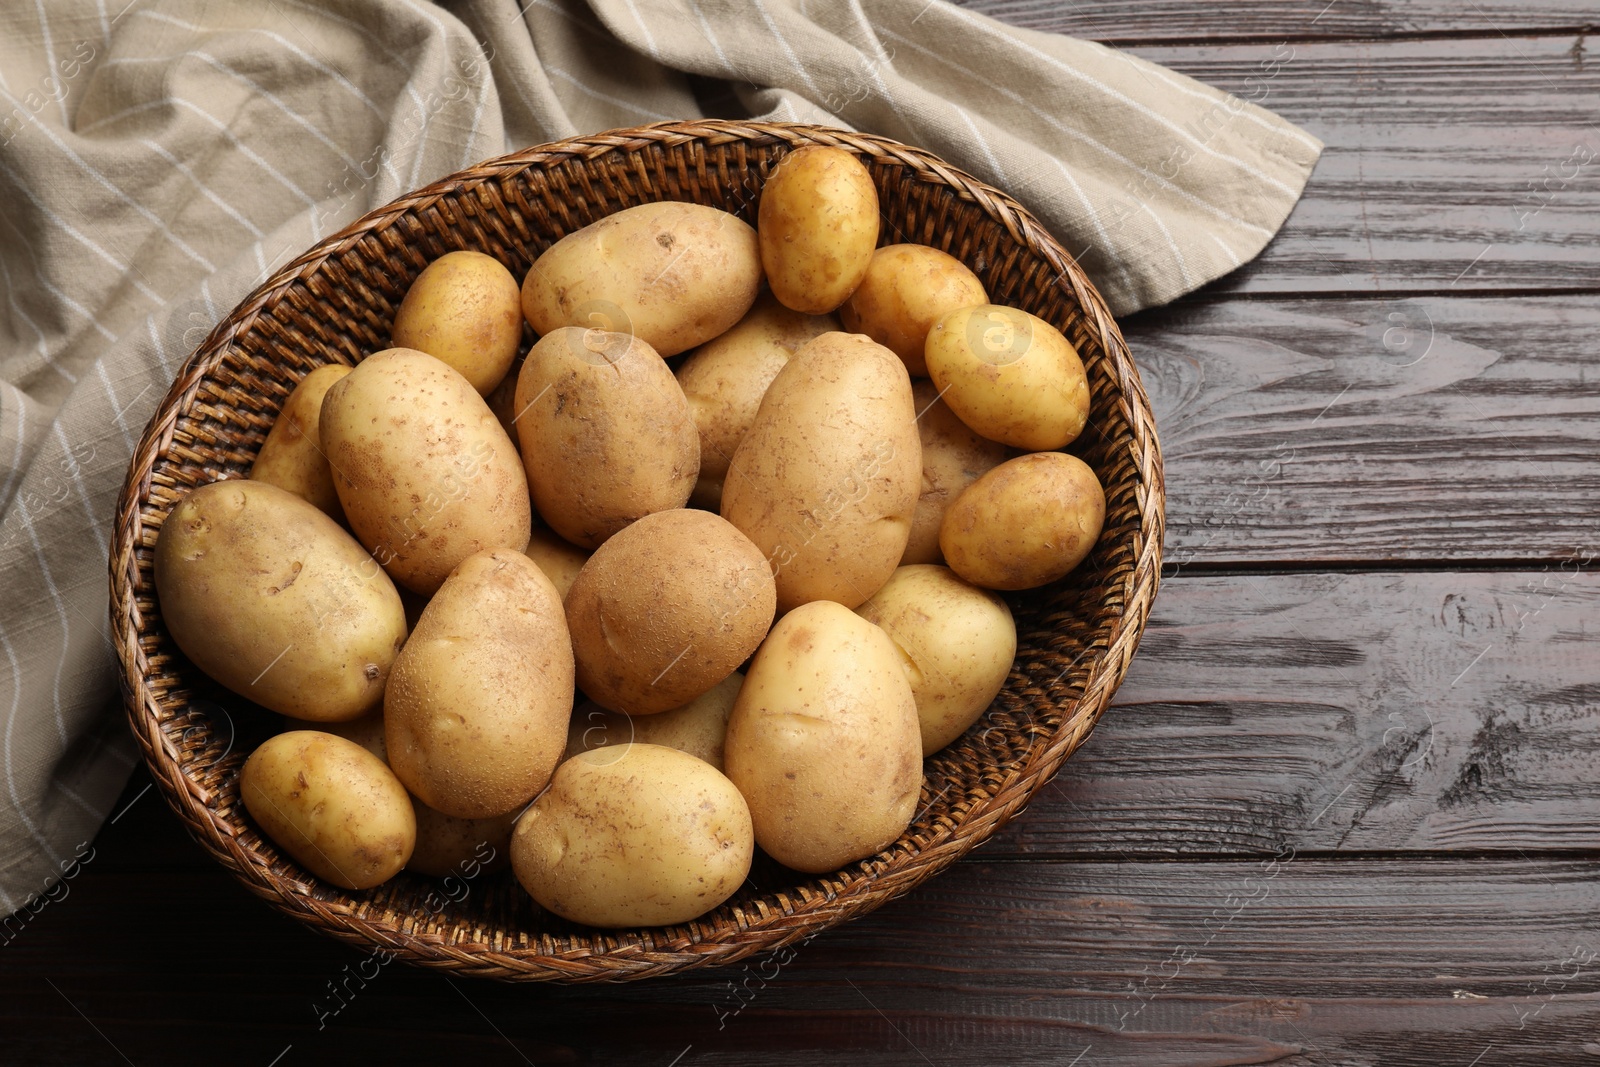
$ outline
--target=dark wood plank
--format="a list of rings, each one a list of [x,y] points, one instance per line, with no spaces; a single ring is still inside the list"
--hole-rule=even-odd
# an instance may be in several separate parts
[[[956,0],[963,5],[1019,26],[1116,43],[1151,41],[1211,43],[1247,40],[1313,40],[1321,38],[1391,38],[1416,35],[1519,35],[1563,29],[1577,31],[1600,24],[1600,4],[1592,0],[1542,0],[1537,6],[1522,0],[1477,0],[1464,4],[1441,0],[1409,0],[1379,4],[1337,0],[1239,0],[1225,4],[1198,4],[1188,0],[1018,0]]]
[[[1133,52],[1279,112],[1324,140],[1327,146],[1300,204],[1261,257],[1215,285],[1213,293],[1407,290],[1600,289],[1600,260],[1592,252],[1600,231],[1600,139],[1591,102],[1600,84],[1600,64],[1586,63],[1569,36],[1510,39],[1497,35],[1480,39],[1132,48]]]
[[[352,1053],[382,1062],[454,1052],[486,1064],[594,1062],[652,1066],[810,1064],[865,1054],[874,1063],[1068,1064],[1088,1047],[1083,1064],[1466,1064],[1489,1049],[1482,1063],[1570,1063],[1593,1048],[1600,1017],[1600,862],[1327,862],[1288,854],[1243,863],[962,863],[906,899],[798,948],[790,958],[623,987],[529,989],[446,979],[395,964],[374,972],[361,955],[294,926],[231,885],[220,869],[164,875],[89,869],[71,897],[49,908],[5,950],[0,977],[0,1055],[6,1062],[133,1063],[317,1063]],[[343,981],[346,1007],[330,1016],[329,984]]]
[[[1588,297],[1495,298],[1425,298],[1390,300],[1244,300],[1188,302],[1130,318],[1125,329],[1153,403],[1167,467],[1167,563],[1187,569],[1212,565],[1413,560],[1561,561],[1600,552],[1599,497],[1600,375],[1593,370],[1592,339],[1600,330],[1600,302]]]
[[[1600,674],[1587,629],[1600,617],[1600,574],[1553,566],[1542,572],[1184,577],[1166,582],[1127,679],[1094,734],[1023,814],[983,847],[983,856],[1211,854],[1274,851],[1535,850],[1600,850],[1600,781],[1595,774],[1595,753],[1600,751]]]

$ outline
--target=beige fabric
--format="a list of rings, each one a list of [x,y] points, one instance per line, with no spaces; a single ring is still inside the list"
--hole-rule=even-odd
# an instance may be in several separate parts
[[[55,0],[0,9],[0,547],[0,915],[22,907],[70,867],[106,816],[135,759],[118,707],[108,634],[106,563],[113,507],[133,445],[182,362],[222,315],[277,266],[379,203],[490,155],[567,135],[702,114],[701,99],[757,117],[849,125],[924,146],[1019,197],[1076,252],[1118,312],[1168,301],[1254,257],[1292,208],[1321,145],[1266,111],[1100,45],[1006,27],[938,0],[856,2],[756,0],[469,0],[446,10],[418,0],[287,0],[232,5],[153,0]]]

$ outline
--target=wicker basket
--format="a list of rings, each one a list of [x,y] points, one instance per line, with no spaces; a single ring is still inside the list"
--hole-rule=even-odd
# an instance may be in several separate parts
[[[1145,623],[1158,582],[1163,525],[1162,465],[1152,419],[1134,364],[1105,305],[1071,257],[1015,201],[920,150],[877,137],[815,126],[699,120],[623,130],[541,146],[483,163],[378,209],[287,265],[228,315],[187,363],[143,434],[119,500],[111,558],[112,621],[126,711],[158,788],[195,838],[253,892],[287,914],[350,944],[460,974],[519,980],[619,981],[728,962],[795,942],[904,894],[982,842],[1019,811],[1089,734],[1122,678]],[[152,549],[161,523],[177,500],[200,483],[245,475],[284,398],[306,372],[328,362],[352,363],[387,346],[393,311],[424,264],[451,249],[479,249],[505,262],[518,278],[554,240],[611,212],[649,201],[686,200],[733,210],[752,222],[761,181],[788,149],[807,143],[838,145],[860,154],[876,182],[884,214],[883,243],[918,242],[946,250],[976,270],[995,302],[1023,307],[1060,327],[1085,357],[1092,397],[1090,428],[1072,449],[1098,472],[1109,502],[1104,534],[1092,556],[1061,584],[1009,597],[1018,624],[1020,649],[1007,685],[988,712],[958,742],[927,760],[922,803],[907,833],[884,853],[823,877],[796,874],[759,857],[748,884],[720,908],[687,925],[614,932],[576,926],[541,912],[505,871],[444,884],[407,873],[372,891],[350,893],[314,879],[260,834],[238,803],[238,772],[252,745],[275,730],[276,717],[211,683],[176,649],[163,625],[152,585]]]

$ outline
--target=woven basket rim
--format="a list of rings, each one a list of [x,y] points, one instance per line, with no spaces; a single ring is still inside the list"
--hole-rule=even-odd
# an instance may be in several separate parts
[[[1164,521],[1164,488],[1159,444],[1150,407],[1131,356],[1110,312],[1078,265],[1033,216],[1013,199],[921,149],[874,135],[814,125],[699,119],[620,129],[531,147],[469,167],[377,208],[299,255],[243,299],[187,359],[135,448],[117,507],[110,560],[111,621],[125,711],[154,782],[192,836],[248,888],[281,911],[349,944],[386,947],[411,962],[502,979],[613,981],[657,975],[780,948],[871,910],[915,887],[981,843],[1024,808],[1031,796],[1087,738],[1123,678],[1144,627],[1159,581]],[[858,891],[890,866],[875,858],[861,862],[866,881],[853,883],[846,900],[827,892],[804,899],[776,890],[765,895],[778,901],[751,922],[725,926],[683,925],[690,935],[557,953],[458,943],[359,916],[348,905],[313,894],[316,881],[288,879],[255,862],[235,843],[232,828],[210,808],[211,792],[184,773],[178,754],[160,728],[160,697],[148,686],[149,658],[143,646],[138,560],[155,465],[170,451],[179,418],[190,410],[201,385],[265,308],[365,237],[452,195],[526,170],[695,141],[714,146],[740,140],[761,145],[830,144],[903,167],[977,205],[1017,243],[1052,265],[1055,284],[1077,305],[1103,350],[1117,388],[1116,403],[1131,432],[1127,444],[1138,479],[1139,521],[1131,565],[1117,590],[1125,607],[1098,648],[1075,713],[1007,775],[989,798],[937,828],[893,874],[893,889],[879,895]],[[605,942],[612,932],[596,931],[591,941]]]

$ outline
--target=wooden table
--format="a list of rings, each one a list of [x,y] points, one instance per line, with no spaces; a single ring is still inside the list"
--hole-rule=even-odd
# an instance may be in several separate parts
[[[1600,664],[1589,641],[1600,638],[1600,365],[1600,72],[1582,28],[1600,21],[1597,1],[1363,0],[991,0],[973,5],[1019,24],[1104,40],[1264,103],[1324,138],[1328,147],[1301,205],[1261,259],[1193,297],[1125,323],[1156,409],[1169,467],[1168,575],[1137,662],[1095,735],[1023,816],[974,855],[909,897],[806,945],[793,959],[619,988],[551,988],[460,982],[396,965],[359,980],[361,956],[275,915],[199,852],[137,773],[87,867],[0,955],[0,1063],[309,1064],[345,1057],[494,1064],[815,1065],[856,1056],[882,1064],[1459,1065],[1600,1063]]]

